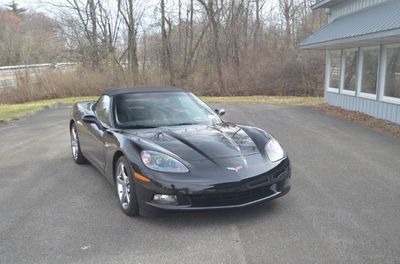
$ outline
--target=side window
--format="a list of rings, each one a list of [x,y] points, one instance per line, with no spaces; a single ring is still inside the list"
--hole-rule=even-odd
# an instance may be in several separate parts
[[[98,100],[95,107],[95,111],[99,120],[103,123],[109,125],[110,125],[110,97],[106,95],[104,95]]]

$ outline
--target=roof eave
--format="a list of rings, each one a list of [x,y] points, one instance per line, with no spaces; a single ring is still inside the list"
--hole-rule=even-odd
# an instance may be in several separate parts
[[[314,10],[321,8],[329,8],[339,3],[345,1],[343,0],[322,0],[317,3],[311,6],[311,9]]]
[[[331,40],[322,42],[312,43],[308,44],[303,42],[299,46],[300,49],[325,49],[330,47],[350,45],[353,44],[355,45],[361,42],[368,42],[366,41],[374,42],[390,42],[393,38],[400,39],[400,28],[396,29],[378,32],[357,36]],[[386,41],[385,40],[386,37]]]

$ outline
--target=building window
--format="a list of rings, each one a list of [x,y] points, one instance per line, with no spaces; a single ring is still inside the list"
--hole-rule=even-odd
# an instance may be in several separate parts
[[[349,50],[344,50],[344,79],[343,88],[344,90],[353,91],[355,92],[357,83],[357,68],[358,54],[358,50],[356,49],[347,49]]]
[[[380,50],[378,46],[373,48],[368,48],[362,49],[362,65],[361,88],[361,92],[363,93],[376,95],[377,84],[378,78],[378,72],[379,58]]]
[[[391,97],[395,98],[400,99],[400,46],[396,46],[398,47],[388,47],[386,50],[386,71],[384,94],[385,97]]]
[[[341,63],[341,50],[330,50],[329,53],[330,68],[329,71],[329,88],[338,89],[339,89],[340,83]]]

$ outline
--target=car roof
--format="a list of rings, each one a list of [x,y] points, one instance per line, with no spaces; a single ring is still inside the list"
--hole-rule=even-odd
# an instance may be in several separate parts
[[[188,92],[187,90],[180,88],[174,87],[154,86],[133,86],[131,87],[110,89],[104,92],[103,95],[107,95],[112,96],[124,94],[134,93],[138,93],[159,92]]]

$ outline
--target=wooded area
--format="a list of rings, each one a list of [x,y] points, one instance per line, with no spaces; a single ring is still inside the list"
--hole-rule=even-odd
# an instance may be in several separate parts
[[[46,86],[45,97],[72,95],[89,95],[112,86],[142,84],[157,84],[181,86],[203,95],[321,95],[323,90],[324,53],[317,51],[300,51],[297,46],[299,42],[326,23],[325,13],[321,11],[311,13],[312,0],[167,0],[150,1],[129,0],[67,0],[61,4],[51,4],[53,15],[24,9],[13,3],[0,10],[0,65],[7,65],[70,61],[82,63],[78,72],[44,74],[36,79],[35,84],[24,79],[18,83],[26,89],[32,86]],[[55,92],[60,86],[69,92],[61,94]]]

